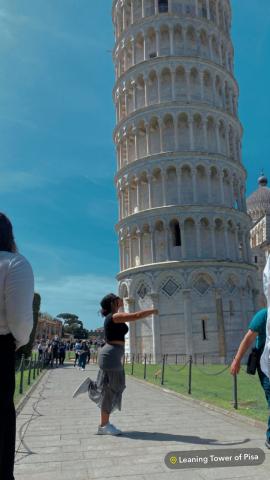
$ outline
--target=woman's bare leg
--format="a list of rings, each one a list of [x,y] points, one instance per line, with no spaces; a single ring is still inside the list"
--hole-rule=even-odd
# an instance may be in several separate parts
[[[109,418],[110,414],[109,414],[105,411],[101,410],[101,424],[99,425],[104,426],[109,422]]]

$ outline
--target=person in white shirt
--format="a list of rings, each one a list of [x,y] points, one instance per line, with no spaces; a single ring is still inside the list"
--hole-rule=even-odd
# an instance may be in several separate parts
[[[2,213],[0,213],[0,480],[14,480],[15,433],[16,431],[16,419],[14,403],[13,399],[15,387],[15,350],[28,343],[33,326],[33,309],[34,283],[33,272],[30,264],[23,256],[18,253],[14,238],[12,225],[9,219]]]

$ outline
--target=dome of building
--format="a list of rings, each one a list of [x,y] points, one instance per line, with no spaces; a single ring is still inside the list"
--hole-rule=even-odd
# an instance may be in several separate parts
[[[247,209],[249,214],[254,222],[258,221],[262,217],[267,214],[270,214],[270,189],[268,186],[268,180],[266,176],[262,173],[260,177],[258,178],[258,182],[259,188],[254,192],[247,198]]]

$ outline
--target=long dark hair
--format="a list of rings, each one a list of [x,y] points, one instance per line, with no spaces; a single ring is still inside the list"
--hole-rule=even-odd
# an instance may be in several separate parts
[[[5,251],[14,253],[18,252],[13,233],[13,229],[12,225],[10,221],[5,214],[4,214],[0,212],[0,251]]]

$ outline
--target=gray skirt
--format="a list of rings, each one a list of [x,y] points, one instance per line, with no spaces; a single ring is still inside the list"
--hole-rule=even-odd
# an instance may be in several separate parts
[[[125,350],[124,345],[110,345],[106,343],[99,351],[98,360],[99,369],[96,381],[90,380],[90,384],[88,390],[89,398],[96,403],[99,408],[103,411],[105,411],[109,414],[113,413],[116,409],[121,410],[122,402],[122,393],[126,387],[125,382],[124,357]]]

